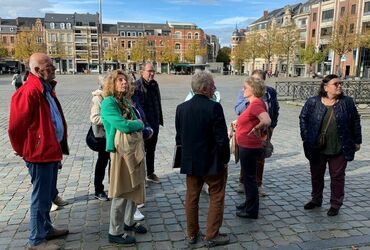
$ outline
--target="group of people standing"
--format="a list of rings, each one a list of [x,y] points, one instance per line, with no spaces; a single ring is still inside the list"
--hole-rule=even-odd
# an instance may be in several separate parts
[[[90,116],[95,137],[106,137],[106,149],[98,154],[94,181],[96,198],[100,200],[111,200],[110,224],[108,237],[109,242],[127,245],[137,242],[135,237],[126,233],[130,231],[144,235],[147,231],[145,226],[133,220],[137,205],[145,202],[145,182],[161,183],[154,171],[154,160],[159,128],[163,121],[160,92],[158,84],[154,79],[155,72],[152,64],[144,63],[141,70],[141,78],[136,82],[122,70],[114,70],[103,79],[102,89],[94,92],[93,103]],[[224,202],[230,156],[229,137],[222,105],[215,96],[216,87],[212,74],[204,71],[195,73],[191,80],[192,97],[177,106],[175,119],[176,143],[181,149],[181,173],[186,175],[186,196],[185,207],[187,226],[187,244],[192,245],[202,241],[208,247],[227,244],[230,236],[219,231],[223,221]],[[68,154],[67,127],[62,108],[55,94],[55,69],[50,58],[44,53],[35,53],[29,58],[30,73],[25,84],[14,93],[11,103],[8,134],[15,153],[24,159],[30,175],[33,188],[31,197],[29,249],[60,249],[60,247],[47,241],[68,234],[68,229],[56,229],[51,222],[49,212],[56,193],[57,176],[63,154]],[[352,98],[343,95],[340,79],[335,75],[328,75],[321,83],[319,95],[309,99],[301,110],[300,125],[305,154],[310,163],[312,187],[312,199],[305,205],[304,209],[313,209],[322,205],[325,168],[328,163],[331,180],[331,196],[328,217],[337,215],[343,202],[345,169],[348,161],[352,160],[362,141],[360,119]],[[236,206],[236,215],[244,218],[257,219],[259,215],[259,196],[267,195],[262,186],[266,141],[271,139],[279,114],[279,106],[274,89],[264,85],[265,73],[257,70],[246,80],[238,96],[235,110],[239,118],[231,125],[235,131],[237,150],[240,160],[242,189],[245,193],[245,202]],[[200,193],[204,184],[208,185],[210,201],[205,235],[199,230],[199,204]],[[104,190],[103,182],[108,162],[110,162],[108,195]]]

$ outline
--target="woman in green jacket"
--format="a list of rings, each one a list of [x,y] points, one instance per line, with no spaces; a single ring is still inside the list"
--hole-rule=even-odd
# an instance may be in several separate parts
[[[103,90],[104,99],[101,105],[101,115],[106,134],[106,151],[111,152],[111,161],[110,182],[108,196],[112,198],[110,218],[109,237],[109,242],[121,244],[132,244],[136,242],[135,238],[125,233],[125,231],[133,231],[136,233],[146,233],[147,229],[138,223],[134,223],[134,215],[137,203],[143,203],[145,198],[145,159],[144,146],[141,132],[144,126],[142,121],[138,119],[130,103],[125,97],[131,78],[120,70],[115,70],[108,75]]]

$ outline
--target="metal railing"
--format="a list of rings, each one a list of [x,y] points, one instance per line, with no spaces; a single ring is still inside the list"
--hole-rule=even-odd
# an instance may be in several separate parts
[[[279,81],[275,83],[275,88],[277,92],[279,100],[302,101],[306,101],[309,97],[317,95],[320,85],[320,81]],[[342,86],[344,94],[353,98],[355,103],[358,107],[365,108],[370,108],[370,80],[342,80]]]

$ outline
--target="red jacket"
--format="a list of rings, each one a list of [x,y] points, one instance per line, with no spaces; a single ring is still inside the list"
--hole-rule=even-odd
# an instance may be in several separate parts
[[[49,103],[45,95],[43,86],[38,77],[30,73],[27,80],[23,86],[15,92],[12,97],[10,109],[9,125],[8,132],[11,144],[16,153],[26,161],[36,163],[61,161],[63,153],[69,154],[67,139],[67,127],[61,106],[55,94],[54,89],[56,82],[52,82],[53,90],[51,94],[53,96],[63,120],[64,130],[63,140],[59,143],[56,136],[54,125],[51,118],[51,113]]]

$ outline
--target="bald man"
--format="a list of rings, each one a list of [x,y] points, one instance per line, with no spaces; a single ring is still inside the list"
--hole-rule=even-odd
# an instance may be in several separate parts
[[[16,154],[23,158],[30,174],[33,187],[31,198],[30,215],[30,233],[28,249],[60,249],[60,247],[46,241],[68,234],[69,230],[59,230],[54,228],[51,222],[49,213],[55,194],[58,168],[64,154],[68,154],[67,133],[67,127],[61,106],[55,94],[55,69],[50,58],[45,53],[35,53],[30,58],[29,62],[31,71],[24,85],[16,91],[12,97],[10,110],[9,125],[8,132],[11,144]]]

